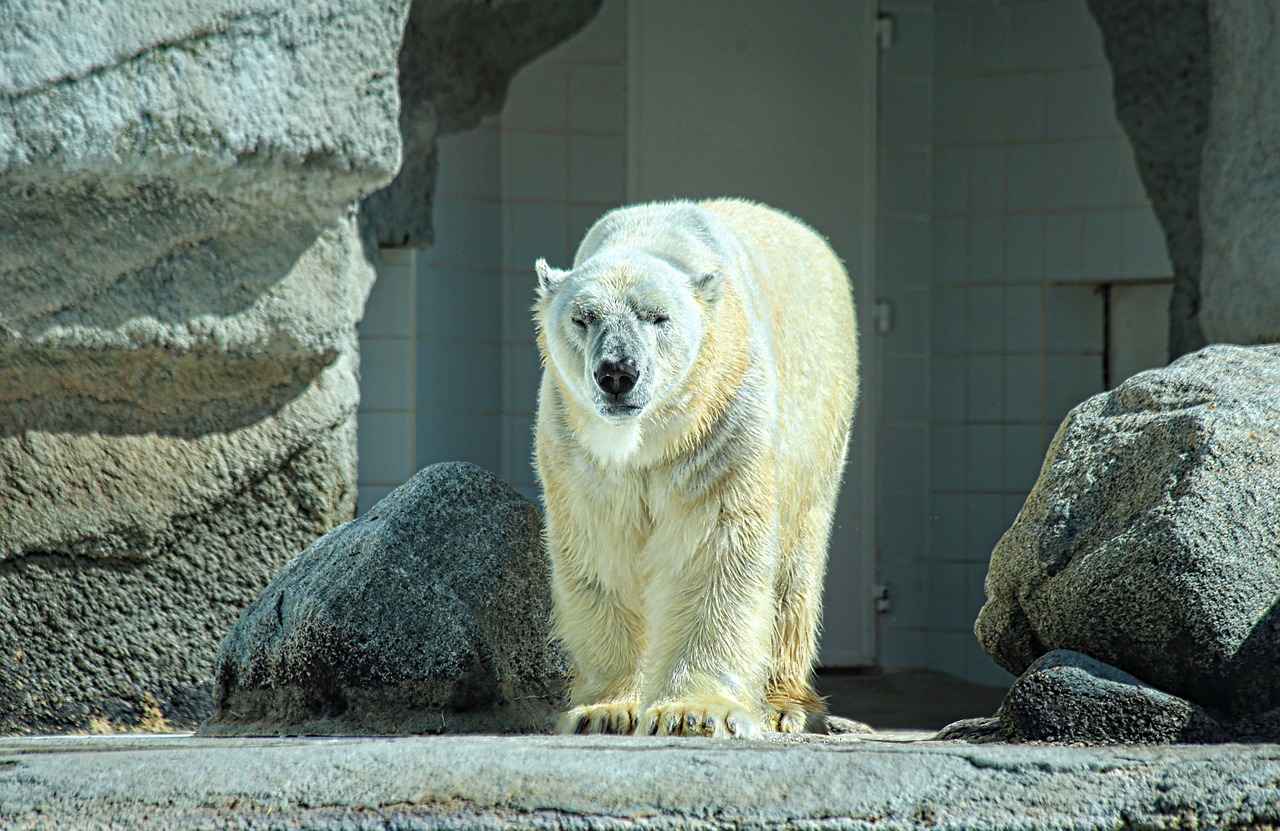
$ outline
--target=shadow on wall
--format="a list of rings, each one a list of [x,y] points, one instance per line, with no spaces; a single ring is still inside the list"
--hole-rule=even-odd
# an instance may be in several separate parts
[[[389,247],[423,248],[433,244],[432,201],[437,171],[436,138],[476,127],[482,115],[497,112],[504,102],[509,81],[519,68],[584,27],[598,12],[603,0],[558,0],[553,4],[522,0],[497,4],[416,0],[410,9],[399,59],[400,129],[404,144],[403,163],[395,181],[362,203],[368,236],[378,244]]]

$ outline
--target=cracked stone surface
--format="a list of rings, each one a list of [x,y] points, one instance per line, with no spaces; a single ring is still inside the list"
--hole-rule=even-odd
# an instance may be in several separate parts
[[[1271,828],[1280,822],[1280,749],[1273,745],[1152,746],[1071,748],[825,738],[819,741],[745,742],[690,738],[441,736],[391,739],[202,739],[186,737],[54,737],[0,741],[0,824],[15,830],[123,827],[150,830],[219,826],[253,829],[767,829],[1023,829],[1027,831],[1204,828]]]
[[[213,656],[227,628],[285,561],[355,512],[358,359],[355,329],[375,274],[357,203],[393,180],[402,163],[398,70],[409,0],[212,0],[204,2],[100,0],[0,4],[0,516],[0,731],[192,726],[209,713]],[[589,17],[590,2],[547,13],[558,26],[543,27],[538,4],[421,0],[414,14],[443,19],[459,14],[476,26],[451,46],[464,52],[484,30],[482,11],[519,6],[525,15],[504,34],[526,60]],[[456,61],[431,89],[440,122],[464,121],[500,104],[507,78],[479,58]]]

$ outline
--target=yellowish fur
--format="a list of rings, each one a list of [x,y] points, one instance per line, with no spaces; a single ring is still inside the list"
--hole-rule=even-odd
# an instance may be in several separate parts
[[[608,298],[663,296],[645,271],[648,254],[680,266],[681,274],[720,273],[717,289],[691,294],[685,324],[702,327],[695,353],[680,357],[657,349],[653,373],[668,382],[633,420],[611,420],[600,415],[585,391],[592,389],[589,356],[581,357],[548,282],[534,311],[545,370],[540,395],[535,456],[547,510],[547,544],[552,561],[556,628],[574,663],[570,708],[559,725],[563,731],[752,736],[762,729],[798,732],[822,706],[811,685],[826,551],[856,397],[857,354],[852,297],[846,272],[825,242],[808,227],[781,212],[742,200],[636,206],[607,216],[588,234],[569,273],[591,274],[572,284]],[[702,216],[712,224],[711,244],[701,230]],[[685,215],[693,227],[682,237]]]

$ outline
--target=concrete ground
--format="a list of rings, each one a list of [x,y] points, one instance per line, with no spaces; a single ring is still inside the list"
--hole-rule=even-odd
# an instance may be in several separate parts
[[[946,678],[911,676],[852,676],[824,685],[836,712],[899,731],[867,737],[830,737],[754,742],[620,737],[490,736],[288,739],[210,739],[187,736],[67,736],[0,739],[0,829],[402,829],[970,829],[1280,828],[1280,746],[1105,747],[1101,748],[987,745],[904,740],[904,733],[951,717],[959,699],[970,700],[959,716],[989,715],[990,690],[953,687]],[[922,697],[932,710],[922,715],[893,711],[893,690]],[[844,706],[844,695],[855,695],[868,709]]]

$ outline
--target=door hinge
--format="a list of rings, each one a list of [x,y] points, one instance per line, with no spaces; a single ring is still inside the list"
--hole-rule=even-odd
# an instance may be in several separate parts
[[[886,613],[890,611],[892,606],[890,591],[890,585],[887,583],[875,584],[874,593],[875,611],[878,613]]]
[[[877,17],[875,30],[878,47],[882,51],[888,51],[894,44],[895,37],[896,33],[895,28],[895,21],[892,15],[886,14],[882,14]]]
[[[892,301],[885,299],[879,299],[875,301],[873,314],[875,330],[878,335],[884,336],[891,333],[894,325],[893,314],[893,306]]]

